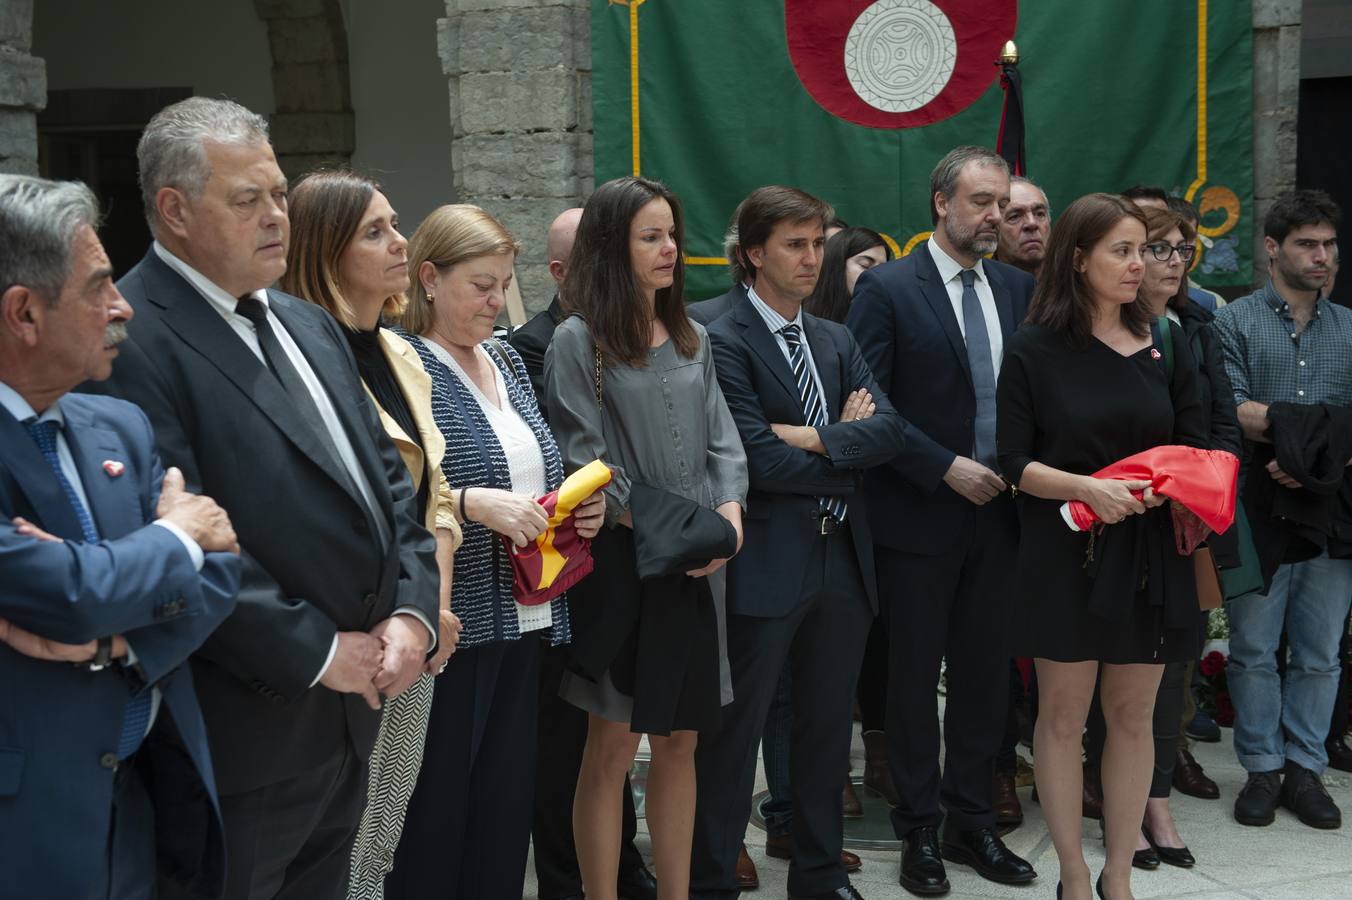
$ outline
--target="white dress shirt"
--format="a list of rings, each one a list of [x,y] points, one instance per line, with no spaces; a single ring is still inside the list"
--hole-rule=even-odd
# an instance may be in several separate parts
[[[24,398],[8,385],[0,380],[0,403],[20,424],[31,418],[36,418],[38,422],[55,421],[61,426],[55,433],[56,450],[62,474],[70,484],[91,523],[95,521],[83,484],[64,435],[65,423],[59,400],[51,405],[39,415]],[[188,553],[195,568],[200,571],[204,563],[204,554],[200,546],[180,527],[165,519],[157,519],[152,524],[165,528],[178,538]],[[146,728],[147,735],[154,722],[162,699],[158,687],[153,687],[151,712]],[[133,649],[128,643],[128,657],[121,663],[126,666],[134,666],[138,660]]]
[[[976,275],[974,288],[985,319],[992,358],[993,370],[998,381],[1003,354],[1003,334],[995,299],[984,269],[982,259],[978,259],[974,268]],[[965,323],[962,305],[963,286],[961,276],[964,267],[945,253],[932,236],[927,242],[932,257],[949,297],[961,333],[966,340]]]
[[[810,376],[815,384],[826,420],[830,422],[831,414],[807,336],[803,327],[803,318],[801,306],[793,319],[786,319],[758,296],[753,287],[747,286],[748,298],[767,326],[788,363],[792,372],[792,356],[781,329],[790,324],[795,324],[799,327],[800,344]]]
[[[291,364],[306,386],[349,478],[356,487],[374,520],[382,548],[388,547],[390,539],[389,527],[375,499],[373,490],[357,459],[354,449],[327,392],[298,346],[270,307],[266,290],[257,290],[251,295],[261,303],[266,312],[268,323]],[[235,310],[239,299],[222,289],[155,241],[152,246],[162,261],[180,275],[201,294],[265,366],[266,360],[254,324]],[[439,633],[422,612],[412,606],[400,606],[394,613],[413,616],[431,632],[434,647]],[[338,638],[335,634],[326,660],[311,683],[312,687],[320,681],[331,664],[338,647]]]

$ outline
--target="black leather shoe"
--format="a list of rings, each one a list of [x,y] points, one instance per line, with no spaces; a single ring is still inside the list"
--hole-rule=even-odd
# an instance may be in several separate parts
[[[658,894],[656,878],[644,864],[640,864],[619,874],[617,884],[617,896],[623,900],[657,900]]]
[[[1192,868],[1197,861],[1186,846],[1180,848],[1166,847],[1158,845],[1150,831],[1143,824],[1142,833],[1156,854],[1157,862],[1162,862],[1169,865],[1182,868]]]
[[[920,826],[904,835],[899,884],[911,893],[922,896],[934,896],[948,893],[950,888],[941,854],[936,829],[932,826]]]
[[[962,830],[946,826],[943,833],[942,855],[945,860],[972,867],[978,874],[987,879],[1001,884],[1023,884],[1033,880],[1038,876],[1031,865],[1008,849],[990,826],[969,830]]]
[[[1132,865],[1135,868],[1149,871],[1160,868],[1161,862],[1161,858],[1157,853],[1153,846],[1142,850],[1137,850],[1133,852]]]
[[[1280,770],[1270,772],[1250,773],[1245,784],[1236,799],[1234,809],[1234,818],[1240,824],[1252,826],[1266,826],[1272,824],[1282,792]]]
[[[1320,779],[1315,773],[1292,762],[1287,761],[1280,796],[1281,805],[1289,809],[1307,826],[1320,829],[1338,829],[1341,825],[1341,812],[1327,792]]]
[[[825,894],[803,895],[789,894],[789,900],[863,900],[862,896],[851,884],[847,885]]]
[[[1349,748],[1343,739],[1327,742],[1326,747],[1328,758],[1328,765],[1335,769],[1346,772],[1352,772],[1352,748]]]

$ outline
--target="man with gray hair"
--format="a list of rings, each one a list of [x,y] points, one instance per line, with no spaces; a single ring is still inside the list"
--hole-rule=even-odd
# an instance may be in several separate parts
[[[999,237],[994,259],[1026,271],[1036,279],[1040,272],[1050,233],[1050,209],[1045,191],[1024,176],[1013,176],[1010,180],[1010,201],[1004,209],[999,226]]]
[[[1026,883],[1037,876],[1029,864],[1008,850],[998,836],[992,802],[994,760],[1004,730],[1010,666],[1006,635],[1012,613],[1007,583],[1016,558],[1018,526],[1014,502],[995,468],[995,392],[1004,344],[1025,317],[1034,282],[1026,272],[983,257],[997,248],[1001,214],[1011,199],[1006,161],[985,147],[961,146],[944,156],[931,174],[932,237],[907,256],[871,269],[859,277],[847,319],[882,390],[908,425],[904,447],[891,463],[866,474],[866,492],[873,502],[880,604],[889,639],[888,713],[885,730],[898,804],[892,814],[893,828],[904,845],[899,883],[915,894],[942,894],[949,890],[943,859],[968,865],[985,878],[1002,883]],[[942,660],[947,660],[947,697],[944,724],[946,759],[940,775],[936,689]]]
[[[377,419],[340,328],[320,307],[268,288],[285,270],[289,232],[285,177],[276,163],[263,118],[230,101],[192,98],[162,109],[148,124],[138,146],[141,187],[155,243],[118,285],[137,312],[108,388],[142,406],[152,419],[161,454],[231,512],[243,551],[244,575],[237,608],[192,660],[215,760],[229,861],[226,895],[231,898],[339,897],[344,893],[350,850],[366,795],[367,758],[379,727],[380,695],[396,696],[414,681],[437,639],[438,587],[434,539],[417,523],[416,498],[406,469]]]
[[[0,684],[6,685],[0,720],[0,858],[6,897],[142,898],[154,895],[158,855],[162,877],[195,896],[216,897],[222,886],[224,852],[206,733],[186,660],[233,607],[241,566],[230,520],[213,500],[184,492],[181,472],[161,469],[149,423],[141,411],[122,400],[69,392],[83,380],[107,378],[132,313],[111,280],[112,268],[96,235],[97,203],[85,185],[0,174],[0,560]]]

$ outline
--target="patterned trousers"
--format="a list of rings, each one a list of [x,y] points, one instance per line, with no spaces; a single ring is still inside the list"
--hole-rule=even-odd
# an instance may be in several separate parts
[[[435,677],[424,672],[404,693],[386,703],[376,741],[370,757],[367,799],[352,852],[347,900],[383,900],[384,878],[392,870],[395,850],[399,842],[409,801],[416,783],[423,755]]]

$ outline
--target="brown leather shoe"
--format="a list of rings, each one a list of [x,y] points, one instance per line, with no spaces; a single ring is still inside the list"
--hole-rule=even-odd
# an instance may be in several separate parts
[[[1023,821],[1023,812],[1019,798],[1016,792],[1014,773],[1001,773],[997,772],[994,777],[992,793],[992,807],[995,814],[997,830],[1003,834],[1021,825]]]
[[[1103,790],[1099,768],[1086,762],[1083,768],[1082,817],[1096,820],[1103,818]]]
[[[759,886],[758,873],[754,863],[749,856],[745,843],[743,843],[740,848],[736,865],[735,880],[737,887],[741,890],[756,890]]]
[[[851,819],[864,817],[861,803],[847,769],[847,774],[842,792],[842,817]]]
[[[1172,780],[1173,787],[1184,794],[1202,799],[1216,799],[1220,796],[1217,784],[1206,775],[1189,750],[1180,748],[1177,755]]]
[[[866,731],[862,735],[865,746],[865,768],[863,782],[865,790],[869,795],[882,797],[890,806],[895,807],[899,804],[889,765],[886,738],[882,731]]]
[[[774,859],[792,860],[792,838],[788,835],[767,835],[765,846],[766,855]],[[847,873],[859,871],[862,867],[862,861],[857,855],[845,850],[841,850],[841,863]]]

